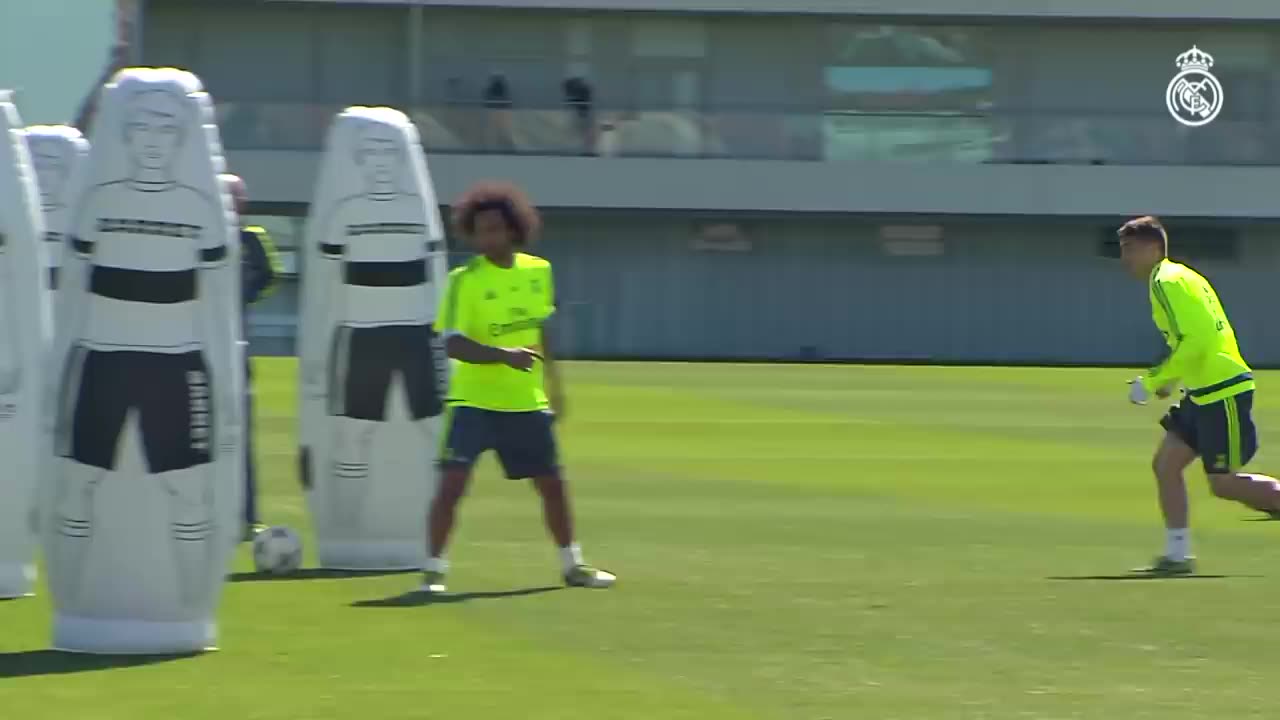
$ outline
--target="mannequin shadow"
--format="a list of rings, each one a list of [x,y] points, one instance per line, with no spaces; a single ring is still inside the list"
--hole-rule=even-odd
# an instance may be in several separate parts
[[[0,652],[0,678],[58,675],[108,670],[149,665],[195,657],[203,653],[168,654],[164,655],[107,655],[85,654],[46,649],[11,652]]]
[[[240,572],[229,574],[227,578],[228,582],[277,582],[380,577],[422,572],[416,569],[361,571],[331,570],[316,568],[309,568],[285,574],[274,574],[263,572]]]

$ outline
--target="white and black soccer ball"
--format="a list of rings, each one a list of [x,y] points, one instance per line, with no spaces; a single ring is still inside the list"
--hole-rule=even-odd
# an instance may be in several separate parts
[[[302,563],[303,548],[301,540],[297,533],[290,528],[282,526],[274,526],[261,531],[255,536],[252,546],[255,569],[259,572],[277,575],[289,574],[298,570]]]

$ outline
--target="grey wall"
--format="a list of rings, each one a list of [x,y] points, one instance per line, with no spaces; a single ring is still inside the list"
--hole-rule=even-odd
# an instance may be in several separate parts
[[[664,219],[578,219],[573,228],[554,229],[543,249],[556,265],[567,336],[574,352],[591,356],[754,357],[792,358],[810,352],[831,359],[1060,363],[1147,363],[1158,358],[1164,346],[1152,328],[1145,284],[1127,278],[1114,261],[1098,257],[1099,224],[962,223],[946,225],[945,255],[933,258],[887,257],[880,247],[875,226],[864,220],[769,220],[745,224],[755,249],[748,253],[710,253],[690,250],[691,223]],[[1280,335],[1273,328],[1274,278],[1280,270],[1280,232],[1274,227],[1247,231],[1242,258],[1232,262],[1195,263],[1216,284],[1251,360],[1261,364],[1280,364]]]
[[[710,252],[693,248],[700,224],[716,218],[687,215],[581,212],[551,212],[538,251],[553,260],[557,278],[562,342],[569,357],[746,358],[1072,364],[1150,364],[1163,354],[1163,343],[1152,327],[1145,283],[1127,278],[1116,262],[1100,256],[1099,242],[1110,221],[982,221],[918,217],[911,222],[942,224],[944,254],[933,257],[891,257],[885,252],[873,220],[843,218],[760,218],[739,222],[752,247],[746,252]],[[1280,333],[1274,332],[1275,278],[1280,271],[1280,223],[1242,224],[1239,256],[1225,261],[1190,260],[1217,286],[1250,361],[1259,366],[1280,366]],[[286,286],[259,314],[254,348],[263,352],[291,352],[296,291]],[[1175,252],[1197,233],[1192,227],[1171,223]],[[466,258],[458,243],[451,241],[455,264]]]
[[[1280,167],[1138,167],[1104,166],[817,163],[733,160],[632,159],[431,155],[428,162],[440,196],[449,201],[473,181],[502,177],[525,185],[537,202],[552,207],[642,209],[835,212],[858,213],[941,213],[971,215],[1128,215],[1137,212],[1179,216],[1266,218],[1280,217],[1275,188],[1280,187]],[[229,165],[249,181],[255,200],[271,202],[309,202],[319,153],[230,151]]]
[[[500,0],[301,0],[314,3],[486,7],[637,10],[743,13],[800,13],[898,15],[966,15],[1032,17],[1095,17],[1217,19],[1280,19],[1280,8],[1268,0],[1167,0],[1163,2],[1119,3],[1112,0]]]

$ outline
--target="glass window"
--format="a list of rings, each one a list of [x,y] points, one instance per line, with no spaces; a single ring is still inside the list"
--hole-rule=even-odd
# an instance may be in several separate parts
[[[147,31],[143,36],[143,57],[145,64],[153,66],[185,68],[195,70],[199,37],[196,29],[198,24],[191,22],[193,17],[201,17],[187,7],[170,8],[165,5],[148,11],[146,18]]]
[[[406,95],[407,38],[405,28],[406,11],[402,9],[362,7],[354,9],[342,7],[322,14],[313,10],[312,16],[316,31],[319,77],[323,90],[320,99],[341,104],[401,104]]]
[[[992,159],[995,136],[985,112],[992,104],[993,83],[984,30],[964,27],[840,24],[828,29],[828,60],[823,72],[827,110],[823,120],[824,156],[830,160],[895,160],[981,162]]]
[[[645,18],[636,20],[632,28],[632,48],[633,54],[640,57],[663,58],[682,58],[699,59],[705,57],[707,53],[706,27],[701,20],[691,19],[666,19]]]
[[[990,106],[992,91],[992,74],[981,28],[871,25],[837,25],[830,30],[830,58],[824,71],[829,108],[856,110],[925,110],[978,111]]]
[[[201,54],[198,72],[213,96],[219,100],[245,100],[304,101],[313,99],[315,94],[312,70],[310,37],[305,22],[300,28],[297,16],[286,9],[254,7],[249,13],[211,13],[201,18],[199,30]]]
[[[593,36],[591,23],[590,19],[574,18],[567,23],[565,29],[566,51],[569,56],[585,56],[591,54]]]
[[[989,123],[983,118],[941,115],[931,116],[916,116],[873,114],[865,115],[828,112],[824,122],[824,156],[826,160],[949,162],[982,163],[994,157],[994,141]]]

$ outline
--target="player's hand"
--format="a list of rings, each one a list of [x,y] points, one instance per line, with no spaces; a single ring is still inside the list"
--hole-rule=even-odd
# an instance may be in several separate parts
[[[1144,385],[1142,376],[1130,382],[1129,401],[1136,405],[1145,405],[1149,400],[1149,394]]]
[[[530,371],[535,362],[542,359],[541,355],[533,349],[526,348],[505,349],[504,363],[510,367],[523,371]]]

